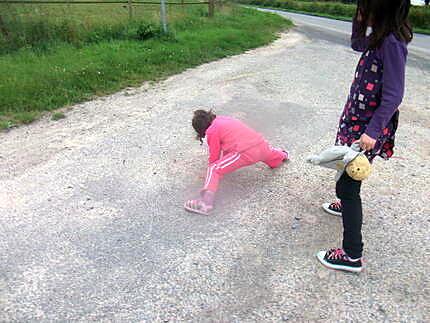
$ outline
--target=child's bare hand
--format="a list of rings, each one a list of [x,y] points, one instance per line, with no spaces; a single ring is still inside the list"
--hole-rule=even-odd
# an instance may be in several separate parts
[[[366,151],[369,151],[374,149],[376,142],[376,140],[364,133],[363,133],[360,138],[359,143],[360,141],[360,148]]]

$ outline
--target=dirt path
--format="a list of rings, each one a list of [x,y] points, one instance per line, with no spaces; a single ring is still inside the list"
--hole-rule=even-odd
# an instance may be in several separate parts
[[[366,271],[359,276],[324,270],[313,258],[318,248],[336,246],[340,241],[341,221],[321,213],[320,204],[333,197],[334,173],[308,166],[303,160],[307,155],[331,144],[358,56],[331,36],[317,38],[312,31],[299,29],[283,36],[270,46],[192,69],[156,85],[129,90],[74,107],[63,121],[44,120],[0,135],[0,321],[212,321],[216,322],[309,321],[428,321],[430,298],[428,271],[429,247],[430,102],[429,97],[430,72],[428,62],[411,58],[407,72],[407,96],[403,104],[396,159],[389,162],[376,161],[374,176],[364,185]],[[205,173],[205,152],[194,139],[190,123],[191,112],[198,107],[212,107],[219,113],[239,117],[263,132],[272,143],[290,149],[293,160],[288,166],[272,171],[260,165],[237,172],[223,181],[217,211],[210,217],[189,216],[181,208],[183,201],[199,189]]]

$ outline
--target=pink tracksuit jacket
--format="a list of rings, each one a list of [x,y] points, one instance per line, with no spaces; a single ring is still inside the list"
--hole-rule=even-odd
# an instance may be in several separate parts
[[[286,153],[280,149],[272,148],[266,141],[263,136],[240,121],[234,118],[226,116],[217,116],[210,126],[206,131],[206,137],[209,148],[209,164],[205,184],[203,190],[208,190],[212,192],[217,192],[219,181],[223,175],[230,173],[240,168],[254,164],[260,161],[266,163],[269,167],[274,168],[278,167],[287,157]]]

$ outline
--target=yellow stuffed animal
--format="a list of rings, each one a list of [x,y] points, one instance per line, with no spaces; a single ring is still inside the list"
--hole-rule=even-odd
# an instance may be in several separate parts
[[[349,176],[353,179],[357,181],[362,181],[366,179],[370,176],[371,172],[371,166],[369,161],[367,157],[362,154],[359,154],[358,156],[351,161],[346,165],[346,171]]]

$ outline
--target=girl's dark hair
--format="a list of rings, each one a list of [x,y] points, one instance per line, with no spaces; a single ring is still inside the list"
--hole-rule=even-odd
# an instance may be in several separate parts
[[[203,110],[196,110],[195,112],[194,110],[194,115],[192,121],[192,125],[195,130],[197,133],[197,139],[202,143],[203,143],[203,139],[205,136],[206,131],[216,117],[216,116],[212,111],[212,110],[207,111]]]
[[[401,41],[408,43],[412,40],[413,36],[412,29],[408,19],[409,12],[411,4],[410,0],[358,0],[357,15],[361,14],[360,31],[364,37],[367,29],[368,23],[371,22],[372,32],[369,37],[369,48],[374,49],[379,48],[387,36],[392,33]]]

